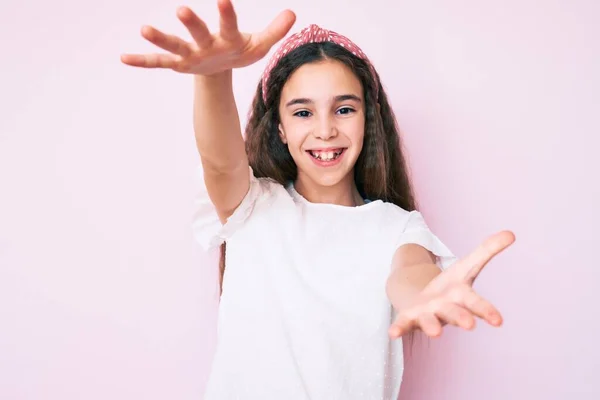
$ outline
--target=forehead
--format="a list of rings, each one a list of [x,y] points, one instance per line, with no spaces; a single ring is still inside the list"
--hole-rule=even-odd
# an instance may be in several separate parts
[[[339,61],[331,60],[327,60],[313,63],[305,64],[292,73],[285,84],[282,91],[282,100],[294,98],[307,98],[315,100],[324,99],[329,99],[335,96],[346,94],[354,94],[362,99],[362,86],[358,78],[349,67]]]

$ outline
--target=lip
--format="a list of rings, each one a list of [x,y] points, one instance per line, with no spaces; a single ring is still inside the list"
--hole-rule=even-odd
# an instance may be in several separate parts
[[[328,147],[324,148],[310,148],[305,150],[308,151],[322,151],[320,152],[329,151],[345,150],[348,148],[342,147]]]
[[[313,162],[315,164],[320,167],[331,167],[336,165],[340,163],[344,156],[347,148],[339,147],[329,147],[331,148],[326,148],[314,149],[306,150],[307,155]],[[341,154],[337,158],[330,161],[325,161],[317,159],[308,152],[313,151],[336,151],[338,150],[342,150]]]

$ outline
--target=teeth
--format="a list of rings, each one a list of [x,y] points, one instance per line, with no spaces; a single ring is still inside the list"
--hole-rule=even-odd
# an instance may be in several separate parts
[[[331,151],[325,152],[319,152],[311,151],[311,153],[314,157],[323,161],[330,161],[336,158],[341,154],[342,150],[340,150],[335,152]]]

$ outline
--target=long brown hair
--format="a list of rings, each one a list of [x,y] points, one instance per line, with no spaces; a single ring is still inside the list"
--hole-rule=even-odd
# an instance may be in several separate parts
[[[268,177],[284,185],[297,178],[297,167],[286,146],[281,140],[278,133],[279,117],[278,112],[281,93],[284,85],[291,74],[304,64],[333,60],[339,61],[351,69],[362,83],[366,109],[366,116],[363,148],[355,164],[354,175],[356,186],[363,198],[391,202],[408,211],[416,209],[416,204],[408,173],[397,122],[377,73],[370,69],[368,64],[341,46],[330,42],[304,44],[282,58],[272,71],[268,83],[266,102],[262,98],[262,82],[259,82],[248,118],[245,131],[248,159],[256,177]],[[221,247],[220,268],[220,284],[222,289],[226,255],[226,247],[224,243]]]

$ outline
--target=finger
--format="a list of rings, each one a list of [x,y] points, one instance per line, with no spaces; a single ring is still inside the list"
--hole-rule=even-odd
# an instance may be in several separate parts
[[[444,303],[436,310],[435,315],[441,319],[445,322],[449,324],[469,330],[473,329],[475,325],[475,321],[471,313],[466,309],[454,303]]]
[[[390,338],[395,339],[409,332],[415,328],[415,322],[413,319],[409,318],[405,315],[399,315],[396,319],[390,328],[388,333],[389,333]]]
[[[166,34],[150,26],[144,26],[141,31],[142,36],[148,41],[165,50],[183,57],[188,57],[192,50],[189,44],[177,36]]]
[[[453,273],[459,274],[462,280],[472,283],[480,273],[487,263],[497,255],[503,251],[515,241],[515,235],[510,231],[501,231],[489,237],[482,243],[470,254],[456,264]]]
[[[463,295],[462,303],[464,307],[470,311],[470,312],[494,326],[500,326],[502,323],[502,317],[499,311],[488,301],[483,298],[473,291],[469,291]]]
[[[233,5],[230,0],[220,0],[217,2],[220,14],[220,34],[223,39],[228,40],[232,40],[237,38],[240,34],[238,29],[237,18]]]
[[[434,338],[440,336],[442,332],[442,325],[438,318],[432,313],[423,313],[418,316],[417,320],[418,326],[423,332],[425,334],[430,337]]]
[[[289,31],[295,22],[297,16],[290,10],[285,10],[278,15],[267,27],[266,29],[255,35],[259,44],[268,50],[272,46],[283,38]]]
[[[206,48],[212,44],[213,38],[207,26],[192,10],[187,7],[180,7],[177,11],[177,15],[181,22],[185,25],[196,44],[201,48]]]
[[[130,54],[126,54],[121,56],[121,61],[125,64],[132,66],[146,68],[161,68],[172,69],[176,67],[178,60],[177,56],[170,54],[148,54],[144,55]]]

